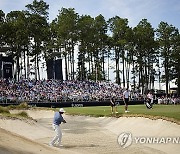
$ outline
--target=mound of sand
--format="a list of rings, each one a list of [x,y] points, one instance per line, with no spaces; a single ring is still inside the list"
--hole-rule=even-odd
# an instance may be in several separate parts
[[[155,144],[140,144],[142,147],[142,145],[150,148],[156,149],[162,152],[169,153],[167,154],[171,153],[176,154],[174,153],[179,153],[180,149],[180,145],[179,147],[180,141],[180,125],[160,119],[156,120],[152,120],[147,118],[135,117],[123,117],[119,118],[101,118],[101,124],[107,129],[117,135],[118,135],[124,132],[126,133],[130,132],[134,137],[142,138],[146,137],[147,138],[155,138],[159,139],[159,141],[163,138],[165,139],[169,137],[172,139],[175,138],[178,140],[179,140],[179,144],[175,144],[171,142],[170,142],[167,144],[160,144],[160,141],[158,144],[158,141],[154,143]],[[143,140],[142,143],[144,142]]]
[[[133,144],[126,148],[120,146],[117,141],[118,136],[123,132],[130,132],[134,136],[138,136],[171,137],[175,136],[178,137],[180,133],[180,126],[174,123],[169,122],[162,120],[152,120],[145,118],[137,118],[132,117],[126,118],[125,117],[119,118],[114,118],[100,117],[100,118],[81,116],[75,116],[63,115],[67,122],[67,124],[63,124],[61,125],[63,132],[63,138],[62,142],[64,146],[60,148],[56,147],[49,147],[48,144],[53,137],[54,136],[54,132],[51,127],[54,111],[47,111],[27,110],[28,115],[38,122],[27,120],[29,121],[20,120],[4,119],[0,119],[0,153],[14,154],[17,153],[19,154],[24,153],[33,153],[37,154],[41,153],[45,154],[56,153],[84,153],[88,154],[93,153],[124,153],[131,154],[135,153],[142,154],[156,154],[169,153],[178,154],[180,150],[179,144]],[[11,111],[14,113],[20,111]]]

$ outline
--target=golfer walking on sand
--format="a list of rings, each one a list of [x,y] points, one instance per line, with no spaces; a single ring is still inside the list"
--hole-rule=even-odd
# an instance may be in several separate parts
[[[62,115],[65,111],[62,107],[61,109],[60,107],[59,112],[55,112],[52,126],[53,126],[53,128],[56,134],[52,141],[48,144],[51,146],[54,146],[57,141],[57,145],[59,146],[63,146],[61,144],[62,135],[62,132],[60,126],[59,126],[62,122],[65,123],[66,123],[66,122],[63,117]]]

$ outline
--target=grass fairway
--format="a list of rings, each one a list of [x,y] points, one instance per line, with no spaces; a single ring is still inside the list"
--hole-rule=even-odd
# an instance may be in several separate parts
[[[146,105],[130,105],[128,108],[130,112],[128,113],[124,113],[124,106],[118,106],[118,112],[120,113],[114,114],[112,116],[110,106],[101,106],[87,107],[83,107],[65,108],[65,109],[67,112],[67,114],[76,115],[88,115],[97,117],[102,116],[111,116],[120,117],[138,116],[147,117],[153,119],[163,119],[172,121],[178,123],[180,123],[180,105],[155,105],[154,104],[153,109],[148,109],[144,106]]]

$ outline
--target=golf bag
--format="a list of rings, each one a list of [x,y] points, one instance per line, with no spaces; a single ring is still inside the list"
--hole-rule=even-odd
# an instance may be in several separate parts
[[[145,102],[146,108],[148,109],[152,109],[153,105],[154,104],[152,104],[150,99],[146,99]]]

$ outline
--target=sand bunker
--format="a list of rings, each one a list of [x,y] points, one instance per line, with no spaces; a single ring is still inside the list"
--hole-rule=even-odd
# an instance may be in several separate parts
[[[62,143],[64,146],[60,148],[56,147],[49,147],[48,144],[53,137],[54,136],[54,132],[51,127],[52,120],[54,113],[53,111],[47,111],[27,110],[28,115],[37,121],[27,121],[7,119],[0,119],[0,153],[12,154],[31,153],[41,153],[45,154],[56,153],[81,153],[86,154],[91,153],[95,154],[104,153],[124,153],[131,154],[135,153],[142,154],[158,154],[169,153],[178,154],[180,150],[179,144],[171,144],[173,143],[165,144],[137,144],[133,142],[129,147],[124,148],[117,142],[119,134],[126,132],[130,132],[133,137],[179,137],[180,131],[180,125],[162,120],[152,120],[145,118],[135,118],[131,117],[127,118],[114,118],[100,117],[100,118],[81,116],[74,116],[64,115],[64,116],[68,124],[62,124],[61,126],[63,130],[63,136]],[[12,112],[18,112],[17,110]]]

